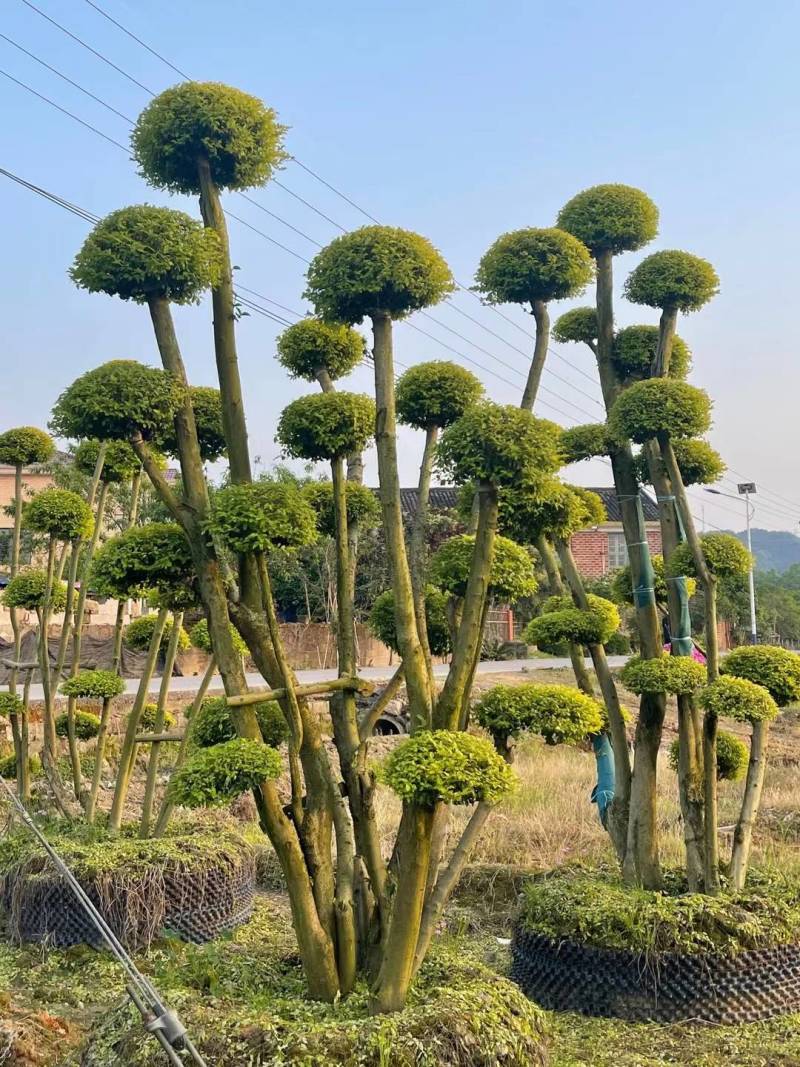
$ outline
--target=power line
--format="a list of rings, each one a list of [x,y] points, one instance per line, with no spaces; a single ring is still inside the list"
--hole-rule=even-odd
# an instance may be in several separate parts
[[[130,125],[133,125],[133,120],[81,85],[9,37],[0,32],[0,38],[72,86],[88,97],[125,121]]]
[[[181,70],[165,57],[154,49],[115,19],[102,8],[91,0],[85,0],[86,3],[106,19],[110,22],[180,76],[187,80],[191,80],[190,76]]]

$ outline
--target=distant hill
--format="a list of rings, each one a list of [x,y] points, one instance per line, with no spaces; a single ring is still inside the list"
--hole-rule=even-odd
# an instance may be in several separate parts
[[[762,572],[771,571],[783,572],[795,564],[800,564],[800,537],[788,531],[774,531],[759,529],[752,529],[752,536],[753,551],[756,559],[757,569]],[[746,533],[744,531],[734,533],[742,542],[746,544]]]

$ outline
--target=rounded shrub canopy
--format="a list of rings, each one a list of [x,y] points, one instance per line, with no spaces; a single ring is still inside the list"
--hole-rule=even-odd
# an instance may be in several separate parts
[[[746,577],[753,563],[753,558],[741,541],[733,535],[722,532],[713,532],[700,535],[700,539],[704,558],[710,571],[720,579],[727,580]],[[684,542],[675,549],[667,564],[667,573],[671,576],[685,576],[697,577],[697,571],[689,545]]]
[[[189,394],[194,416],[201,457],[205,462],[212,462],[227,454],[227,444],[224,434],[220,389],[206,386],[189,386]],[[168,455],[178,456],[179,452],[174,423],[170,421],[165,427],[158,441],[159,448]]]
[[[55,447],[53,440],[46,432],[35,427],[18,427],[6,431],[0,435],[0,463],[15,466],[26,466],[46,462],[54,455]]]
[[[632,325],[619,330],[615,335],[612,353],[612,360],[617,373],[624,381],[635,381],[650,377],[652,364],[657,351],[659,339],[659,327],[650,325]],[[675,336],[672,343],[668,377],[682,380],[686,378],[691,367],[691,352],[687,344],[679,337]]]
[[[622,392],[614,403],[608,418],[609,431],[616,440],[628,438],[642,444],[661,433],[674,438],[690,438],[700,436],[710,428],[711,401],[705,391],[678,380],[655,378],[635,383]]]
[[[123,640],[126,646],[131,649],[138,651],[144,651],[149,648],[157,622],[158,615],[151,613],[132,620],[125,628]],[[171,637],[174,620],[168,618],[164,627],[159,647],[162,652],[166,649]],[[190,646],[190,641],[185,629],[181,627],[177,648],[179,652],[187,651]]]
[[[625,284],[624,290],[626,298],[634,303],[662,309],[676,309],[685,313],[697,310],[714,297],[719,292],[719,279],[712,265],[706,260],[686,252],[675,250],[663,250],[647,256],[630,274]]]
[[[444,656],[450,653],[451,645],[447,611],[447,598],[442,591],[431,585],[427,585],[425,591],[425,611],[428,640],[431,653],[436,656]],[[373,603],[368,619],[369,628],[376,638],[381,641],[396,653],[400,652],[397,639],[394,592],[390,589],[378,595]]]
[[[31,611],[44,607],[46,598],[47,584],[47,572],[37,568],[25,568],[9,581],[2,595],[2,602],[8,608],[18,608]],[[66,583],[56,581],[51,591],[49,606],[51,612],[56,613],[63,611],[66,606]]]
[[[347,518],[348,524],[355,523],[360,529],[373,529],[380,525],[380,506],[377,496],[373,490],[358,483],[348,481],[345,486]],[[319,533],[327,537],[335,537],[336,528],[333,498],[333,485],[330,481],[308,482],[302,489],[303,495],[314,510]]]
[[[26,527],[37,532],[48,535],[56,541],[69,541],[90,538],[94,529],[94,520],[92,510],[86,501],[76,493],[66,489],[50,488],[39,492],[24,506],[23,521]]]
[[[220,188],[239,190],[263,185],[286,157],[282,145],[285,128],[277,122],[275,112],[255,97],[235,88],[217,82],[184,82],[157,95],[140,114],[132,135],[133,154],[142,175],[151,185],[174,192],[199,193],[198,159],[208,159],[212,180]]]
[[[615,254],[639,249],[652,240],[658,232],[658,209],[651,199],[641,190],[622,184],[611,183],[594,186],[576,194],[558,213],[557,224],[583,242],[595,256],[604,252]]]
[[[616,603],[633,605],[634,601],[630,563],[618,570],[612,580],[612,594]],[[668,589],[663,556],[654,554],[651,558],[654,574],[654,590],[657,603],[662,606],[667,604],[668,594]],[[695,595],[698,584],[694,578],[688,576],[686,586],[689,599]]]
[[[769,720],[777,716],[779,709],[777,704],[766,688],[745,678],[741,678],[730,675],[724,675],[707,686],[699,693],[700,706],[722,718],[728,718],[743,722],[755,723]]]
[[[221,247],[217,233],[183,212],[163,207],[139,205],[115,211],[99,222],[84,243],[69,272],[76,285],[91,292],[99,292],[144,304],[152,297],[162,297],[179,305],[198,302],[203,292],[218,282],[222,269]]]
[[[638,695],[668,693],[676,695],[692,693],[704,685],[707,673],[704,665],[687,656],[663,655],[655,658],[646,660],[636,656],[631,658],[622,669],[619,676],[625,688]]]
[[[407,230],[378,225],[360,228],[335,239],[315,256],[308,270],[305,297],[313,303],[317,313],[325,319],[353,324],[361,322],[365,317],[385,314],[397,320],[415,311],[439,303],[455,286],[450,270],[442,256],[426,238]]]
[[[526,549],[505,537],[496,535],[489,578],[489,594],[499,600],[512,603],[524,597],[533,595],[537,588],[532,558]],[[444,542],[431,558],[429,570],[431,579],[438,588],[455,596],[460,597],[465,596],[476,539],[473,535],[457,535]]]
[[[539,536],[568,538],[577,531],[606,521],[605,509],[598,495],[589,491],[566,485],[551,477],[545,477],[535,486],[503,490],[499,500],[498,528],[500,532],[521,544],[535,544]]]
[[[74,728],[75,736],[80,740],[86,741],[96,737],[100,730],[100,718],[92,713],[77,709],[74,714]],[[55,718],[55,730],[58,737],[65,738],[69,736],[69,717],[67,713],[62,713]]]
[[[365,358],[367,351],[366,342],[362,335],[350,327],[340,323],[328,322],[315,318],[305,318],[287,328],[277,339],[278,360],[291,377],[314,381],[320,372],[326,372],[332,380],[336,380],[347,375]]]
[[[561,451],[564,462],[567,465],[600,456],[609,456],[612,446],[605,423],[588,423],[574,426],[563,430],[561,437]]]
[[[741,779],[745,774],[749,758],[749,751],[747,745],[737,737],[725,731],[720,730],[717,734],[716,751],[717,776],[718,781],[736,781]],[[670,767],[677,773],[679,769],[680,749],[680,740],[676,737],[670,745],[669,754]]]
[[[368,395],[345,392],[333,392],[303,396],[290,403],[281,413],[276,437],[288,456],[317,461],[328,460],[362,451],[374,433],[376,413],[374,401]]]
[[[146,595],[153,589],[166,598],[173,596],[193,596],[195,572],[189,546],[183,531],[177,524],[152,522],[144,526],[134,527],[107,541],[96,553],[93,563],[93,578],[99,593],[123,599]]]
[[[205,699],[191,719],[190,726],[191,740],[198,748],[208,748],[235,739],[236,733],[229,708],[224,697],[213,697]],[[256,715],[265,745],[276,748],[288,739],[288,725],[277,701],[263,701],[251,706]]]
[[[103,670],[82,670],[72,677],[65,680],[60,687],[60,692],[65,695],[86,699],[108,700],[120,695],[125,691],[125,681],[113,671]]]
[[[701,485],[710,485],[716,482],[725,474],[727,467],[718,452],[705,440],[699,438],[675,439],[672,444],[684,486]],[[638,480],[644,484],[649,484],[650,474],[645,455],[642,453],[636,457],[635,463]]]
[[[213,652],[207,619],[202,618],[190,628],[188,635],[191,646],[207,653]],[[247,646],[236,628],[230,623],[229,628],[232,642],[235,652],[243,657],[249,652]]]
[[[411,366],[398,380],[396,386],[396,404],[397,418],[401,423],[420,429],[426,430],[433,427],[444,428],[456,421],[483,396],[484,389],[482,383],[467,369],[451,361],[431,361]]]
[[[23,701],[19,696],[14,693],[5,691],[0,693],[0,718],[6,718],[10,716],[20,714],[24,709]]]
[[[465,805],[479,802],[496,803],[513,790],[516,783],[514,772],[487,740],[461,731],[436,730],[419,732],[400,743],[385,760],[379,771],[379,778],[405,802],[429,809],[434,808],[439,802],[457,805]]]
[[[297,548],[312,543],[317,535],[315,512],[300,488],[296,484],[285,482],[257,482],[246,484],[226,486],[214,494],[207,526],[209,532],[237,553],[266,552],[276,547]]]
[[[536,417],[528,411],[512,405],[502,405],[484,401],[468,409],[463,416],[444,430],[437,451],[437,467],[446,476],[450,477],[458,484],[488,482],[497,488],[536,483],[543,475],[557,471],[561,465],[560,443],[561,430],[555,423]]]
[[[189,757],[184,765],[171,778],[167,795],[177,805],[192,808],[222,806],[244,793],[258,786],[262,781],[277,778],[282,771],[282,759],[275,749],[257,740],[238,737],[207,748],[198,748]]]
[[[548,744],[578,744],[588,737],[600,733],[603,727],[603,710],[597,701],[573,687],[567,685],[526,683],[518,686],[499,685],[486,692],[475,705],[478,723],[500,742],[525,733],[540,734]]]
[[[619,628],[621,623],[619,612],[615,604],[599,596],[588,594],[589,608],[585,610],[575,606],[570,597],[553,597],[545,603],[542,613],[528,624],[524,633],[525,640],[540,647],[555,645],[565,640],[584,645],[591,644],[605,644]]]
[[[117,484],[128,482],[140,468],[140,461],[131,446],[124,440],[106,442],[102,467],[99,481],[109,484]],[[73,460],[76,469],[87,476],[93,476],[102,444],[98,439],[87,439],[80,443],[74,453]]]
[[[53,409],[51,428],[59,436],[71,438],[98,438],[104,440],[127,440],[138,431],[146,441],[168,432],[184,394],[180,383],[168,372],[130,360],[114,360],[82,375],[60,395]]]
[[[526,228],[501,235],[483,255],[476,273],[476,289],[481,292],[490,304],[510,303],[523,304],[563,299],[581,294],[593,276],[593,262],[586,246],[569,232],[555,228]]]
[[[591,347],[598,339],[598,324],[596,308],[590,307],[579,307],[566,312],[557,319],[553,327],[552,334],[554,340],[559,343],[585,343]]]
[[[736,648],[723,658],[720,669],[723,674],[745,679],[765,688],[780,708],[800,701],[800,655],[777,646],[761,645],[753,645]]]

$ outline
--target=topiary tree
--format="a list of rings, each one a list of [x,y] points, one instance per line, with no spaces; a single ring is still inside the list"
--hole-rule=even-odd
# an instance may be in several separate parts
[[[333,382],[347,375],[366,358],[366,343],[362,335],[347,325],[314,318],[305,318],[287,328],[277,339],[278,360],[291,377],[319,382],[324,391],[330,391]]]
[[[536,592],[537,584],[531,555],[524,547],[502,536],[495,536],[488,582],[489,594],[504,603],[513,603],[524,597],[532,596]],[[431,579],[438,588],[462,600],[467,595],[476,539],[475,535],[464,534],[453,537],[444,542],[432,557],[429,570]]]
[[[126,626],[123,635],[123,642],[129,648],[136,651],[146,651],[149,647],[155,630],[158,625],[158,614],[150,613],[133,620]],[[168,618],[163,628],[159,627],[162,631],[160,643],[160,653],[164,653],[171,637],[173,626],[173,620]],[[178,651],[187,651],[191,646],[191,641],[185,630],[181,627],[178,638]]]
[[[725,473],[727,468],[719,453],[706,441],[702,439],[687,438],[675,440],[672,444],[684,486],[701,485],[711,485],[720,480]],[[645,454],[641,452],[636,461],[637,475],[642,483],[647,483],[650,479],[649,465]]]
[[[316,516],[305,494],[296,484],[285,482],[262,482],[242,485],[230,485],[218,491],[214,496],[207,526],[210,533],[235,552],[264,554],[276,547],[298,548],[313,542],[317,537]]]
[[[681,381],[661,378],[655,378],[635,383],[623,392],[616,401],[609,415],[608,425],[612,436],[618,439],[629,438],[638,443],[644,443],[661,435],[675,439],[696,437],[706,432],[710,425],[711,402],[705,391]]]
[[[280,755],[272,748],[254,739],[238,737],[221,744],[196,750],[170,781],[169,798],[173,803],[190,808],[223,806],[242,794],[257,787],[264,781],[278,777],[282,767]]]
[[[282,412],[278,425],[277,437],[288,456],[316,461],[341,457],[364,448],[374,432],[375,420],[375,406],[370,398],[362,394],[338,392],[304,396],[290,403]]]
[[[603,710],[597,701],[570,686],[528,683],[519,686],[497,685],[481,696],[476,705],[476,717],[481,726],[490,733],[501,750],[509,748],[509,742],[525,733],[539,733],[548,744],[578,744],[602,729]]]
[[[101,723],[100,718],[92,713],[79,710],[75,713],[72,725],[66,712],[57,716],[55,720],[55,729],[58,737],[67,738],[72,730],[79,740],[86,741],[98,737]]]
[[[642,191],[623,184],[610,183],[591,187],[577,194],[560,210],[557,221],[560,227],[575,236],[587,246],[598,261],[602,256],[637,250],[654,239],[658,231],[658,208]]]
[[[593,276],[592,259],[585,245],[570,233],[556,228],[528,228],[501,235],[483,256],[476,273],[476,287],[490,304],[511,303],[529,306],[536,325],[534,351],[521,403],[522,408],[532,411],[538,390],[549,344],[550,323],[547,305],[551,301],[581,295]]]
[[[20,608],[27,611],[40,611],[46,602],[48,582],[47,572],[39,568],[30,567],[21,569],[15,578],[9,581],[2,595],[3,604],[9,608]],[[56,614],[64,610],[66,603],[66,584],[58,581],[51,589],[49,602],[52,613]]]
[[[608,456],[613,448],[613,443],[610,438],[605,423],[592,423],[573,426],[563,430],[561,438],[561,449],[564,461],[566,465],[601,456]]]
[[[214,654],[207,619],[201,619],[192,626],[188,634],[191,645],[196,648],[210,654]],[[238,653],[242,656],[246,656],[248,652],[246,644],[235,628],[231,625],[230,633],[232,642]]]
[[[380,524],[380,505],[374,491],[357,483],[348,481],[345,488],[348,523],[355,524],[360,529],[374,529]],[[302,486],[302,493],[314,510],[316,517],[317,529],[322,536],[334,538],[336,536],[333,482],[315,481]]]
[[[749,756],[749,751],[747,745],[734,735],[720,729],[717,738],[717,762],[716,773],[718,781],[738,781],[746,774]],[[678,774],[680,762],[680,742],[678,737],[670,744],[669,757],[670,766]]]
[[[599,332],[597,310],[593,307],[579,307],[566,312],[557,319],[553,328],[553,338],[559,343],[584,343],[595,352]]]
[[[575,607],[570,597],[553,597],[544,604],[542,613],[528,624],[523,636],[525,640],[542,648],[566,641],[572,641],[581,645],[605,644],[619,628],[621,622],[618,610],[613,603],[595,595],[588,595],[589,608],[585,610]]]
[[[80,442],[73,455],[74,467],[83,474],[92,477],[99,465],[98,476],[101,482],[109,484],[122,484],[130,481],[142,465],[132,448],[125,440],[102,442],[97,439],[87,439]]]
[[[229,707],[223,697],[206,698],[191,718],[189,725],[192,742],[200,748],[208,748],[228,741],[236,737],[236,733]],[[264,743],[276,749],[288,740],[288,729],[280,707],[275,701],[264,701],[253,705]]]
[[[92,511],[88,504],[77,494],[65,489],[51,488],[40,491],[23,509],[23,523],[36,532],[47,535],[51,543],[77,541],[85,539],[91,536],[94,526]]]
[[[192,412],[201,459],[205,462],[214,462],[227,454],[227,444],[224,431],[221,392],[216,388],[201,386],[189,386],[188,397]],[[179,456],[178,434],[175,426],[170,426],[159,440],[159,446],[168,455]]]
[[[778,707],[784,707],[800,701],[800,658],[795,653],[777,646],[756,645],[737,648],[728,654],[722,662],[721,669],[723,674],[746,680],[761,686],[766,689]]]
[[[658,327],[647,325],[633,325],[621,329],[615,334],[612,352],[613,365],[622,382],[630,382],[640,380],[654,376],[666,376],[654,374],[654,366],[658,367],[657,356],[659,349],[660,331]],[[685,342],[675,334],[671,341],[671,351],[668,372],[669,377],[684,380],[691,369],[691,352]]]
[[[425,590],[425,617],[430,653],[435,656],[447,656],[451,651],[451,636],[448,615],[448,597],[433,585],[426,585]],[[394,597],[392,590],[386,590],[375,599],[368,618],[368,624],[372,634],[396,653],[399,652],[396,629]]]
[[[638,656],[632,657],[621,670],[620,677],[623,685],[632,692],[638,695],[649,694],[668,694],[679,695],[692,693],[702,687],[706,679],[706,671],[702,664],[688,657],[663,655],[657,658],[643,659]]]
[[[629,276],[625,286],[625,295],[631,302],[662,309],[658,350],[652,364],[652,373],[657,376],[666,375],[670,370],[678,311],[688,312],[698,310],[719,292],[719,280],[715,270],[709,262],[691,254],[675,250],[663,250],[646,257]]]

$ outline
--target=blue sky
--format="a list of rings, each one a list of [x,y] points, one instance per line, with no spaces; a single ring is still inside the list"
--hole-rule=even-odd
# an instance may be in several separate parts
[[[797,332],[798,168],[796,42],[800,26],[800,5],[790,2],[639,3],[406,2],[278,4],[97,0],[112,15],[192,77],[226,81],[264,98],[290,127],[287,149],[383,222],[413,228],[433,239],[466,286],[482,253],[500,233],[523,226],[551,225],[561,204],[582,187],[604,181],[622,181],[646,189],[661,209],[661,234],[645,252],[616,260],[618,286],[643,254],[658,248],[682,247],[712,260],[721,276],[722,292],[711,305],[678,325],[694,352],[694,382],[711,390],[716,403],[712,439],[735,472],[721,488],[734,493],[739,474],[762,484],[756,525],[797,530],[800,519],[795,407],[800,385]],[[3,231],[2,280],[3,362],[0,425],[44,424],[55,396],[78,374],[108,358],[158,360],[144,309],[75,290],[65,273],[86,231],[85,223],[0,178]],[[196,213],[192,200],[166,197],[144,185],[128,155],[1,76],[0,165],[98,215],[132,202],[168,202]],[[507,322],[464,293],[415,324],[456,349],[457,354],[405,325],[397,328],[397,356],[404,363],[449,357],[474,367],[495,400],[517,402],[529,346],[530,319],[515,308],[501,308]],[[232,220],[230,227],[237,282],[302,313],[304,258],[341,231],[274,184],[251,195],[313,240],[309,241],[238,197],[228,198],[229,209],[297,253],[294,257]],[[148,102],[148,94],[75,43],[19,0],[5,0],[2,32],[132,118]],[[304,388],[288,381],[273,357],[278,324],[254,314],[240,323],[239,345],[253,451],[267,466],[277,458],[274,429],[281,407]],[[176,74],[81,0],[35,0],[38,6],[155,93],[179,80]],[[538,413],[568,424],[600,416],[590,354],[574,346],[553,346]],[[0,67],[126,145],[127,124],[0,39]],[[209,306],[180,310],[178,322],[190,374],[196,383],[214,384]],[[368,220],[292,163],[278,179],[345,229]],[[741,527],[741,506],[694,491],[697,516],[717,525]],[[420,442],[409,434],[403,441],[403,480],[413,483]],[[610,484],[609,469],[591,464],[569,475],[590,484]],[[655,315],[619,302],[617,322],[655,321]],[[369,390],[369,371],[356,370],[350,387]]]

